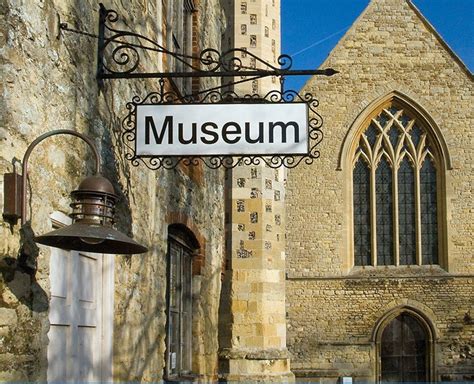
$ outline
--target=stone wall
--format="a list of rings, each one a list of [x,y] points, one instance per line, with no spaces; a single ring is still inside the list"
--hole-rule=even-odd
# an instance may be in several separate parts
[[[29,143],[42,133],[55,129],[73,129],[91,137],[100,151],[103,175],[111,180],[119,196],[116,227],[150,248],[148,253],[141,255],[115,257],[114,360],[114,378],[121,380],[158,380],[162,378],[165,352],[165,321],[167,227],[178,216],[206,242],[203,248],[204,263],[196,286],[194,311],[199,332],[195,336],[195,373],[204,378],[215,377],[217,366],[217,313],[223,252],[223,171],[201,169],[196,173],[183,168],[170,171],[150,171],[142,165],[135,168],[125,158],[120,136],[121,119],[126,115],[125,105],[135,94],[144,97],[148,92],[156,90],[156,81],[106,80],[103,90],[99,90],[95,77],[97,40],[86,36],[58,30],[58,17],[70,27],[97,34],[98,3],[94,1],[54,0],[20,2],[5,0],[0,3],[1,75],[0,169],[2,174],[21,168],[13,160],[22,158]],[[13,226],[0,222],[0,261],[2,298],[0,312],[0,380],[45,380],[47,367],[49,289],[49,249],[41,246],[37,257],[27,258],[18,255],[20,242],[19,225]],[[94,170],[87,147],[75,138],[57,136],[36,147],[30,161],[31,197],[28,204],[34,233],[44,233],[51,229],[50,214],[54,211],[69,212],[69,191],[75,189],[82,178]],[[161,9],[161,1],[142,0],[130,2],[108,1],[106,6],[116,10],[124,22],[118,25],[157,39],[162,30],[156,21]],[[214,47],[218,49],[225,22],[207,10],[219,13],[219,0],[204,0],[198,3],[196,26],[206,31],[198,35],[198,44],[203,47]],[[149,57],[141,69],[154,71],[157,66]]]
[[[409,1],[401,0],[373,0],[334,49],[321,67],[331,67],[341,72],[331,78],[313,77],[302,90],[312,92],[320,101],[319,113],[324,117],[324,139],[321,145],[321,158],[312,166],[301,166],[289,172],[287,188],[287,272],[289,281],[287,292],[289,349],[292,355],[291,368],[302,371],[320,370],[316,377],[325,377],[332,381],[344,374],[374,378],[375,349],[368,341],[376,320],[397,301],[414,300],[436,315],[432,320],[440,335],[436,349],[438,377],[457,379],[472,377],[472,352],[462,353],[472,336],[472,281],[474,261],[472,233],[474,222],[470,181],[473,177],[472,103],[473,99],[472,75]],[[349,154],[351,141],[359,127],[353,124],[376,101],[394,93],[414,102],[424,110],[439,129],[448,149],[450,164],[445,171],[445,188],[440,195],[446,207],[442,234],[447,246],[442,250],[442,266],[354,268],[351,253],[351,175]]]
[[[288,314],[288,343],[290,347],[292,368],[298,374],[309,374],[313,376],[328,376],[336,379],[340,376],[351,376],[360,380],[375,380],[376,355],[374,333],[377,323],[388,312],[398,307],[414,308],[429,316],[436,330],[437,346],[435,355],[438,378],[464,380],[473,376],[462,376],[471,372],[473,355],[471,338],[474,330],[472,319],[472,285],[474,278],[447,277],[431,277],[421,278],[415,276],[402,278],[341,278],[291,279],[287,283],[287,297],[298,298],[287,302]]]

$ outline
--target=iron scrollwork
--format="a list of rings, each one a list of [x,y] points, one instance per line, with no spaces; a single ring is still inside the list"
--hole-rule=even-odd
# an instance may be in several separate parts
[[[99,17],[98,58],[97,76],[99,80],[123,78],[159,78],[208,77],[252,77],[256,78],[270,76],[315,75],[331,76],[338,72],[331,68],[311,70],[292,70],[293,61],[289,55],[283,54],[278,57],[275,64],[267,62],[250,51],[239,48],[233,48],[221,53],[213,48],[208,48],[195,55],[189,55],[169,50],[150,38],[134,32],[115,28],[114,24],[119,21],[118,13],[114,10],[107,9],[100,3]],[[147,54],[155,54],[170,57],[179,62],[182,69],[182,72],[165,72],[157,70],[153,72],[140,72],[142,57]],[[255,59],[256,66],[245,66],[241,58],[245,56]],[[152,62],[158,62],[162,60],[147,60],[148,65]],[[68,30],[67,25],[61,27]]]
[[[174,92],[165,90],[165,83],[162,78],[159,82],[159,90],[148,94],[143,99],[138,96],[133,97],[132,101],[126,104],[128,115],[122,121],[122,137],[126,150],[125,158],[135,166],[142,164],[153,170],[162,168],[167,169],[174,169],[180,164],[188,166],[203,163],[209,168],[214,169],[222,167],[230,169],[240,165],[259,165],[264,164],[272,169],[282,167],[293,168],[302,163],[309,165],[320,156],[318,145],[323,140],[323,133],[321,129],[323,122],[321,115],[315,110],[320,102],[309,93],[302,95],[295,91],[289,90],[282,92],[275,90],[271,91],[263,97],[256,95],[246,95],[242,97],[231,91],[224,92],[218,91],[211,91],[204,94],[198,100],[194,97],[182,98]],[[136,120],[137,106],[142,105],[175,104],[179,99],[182,104],[204,104],[215,103],[226,104],[251,102],[272,103],[280,103],[303,102],[307,104],[310,111],[308,124],[309,150],[306,155],[246,155],[224,156],[215,155],[205,156],[137,156],[135,150],[136,128]]]
[[[113,25],[119,25],[119,17],[116,11],[107,9],[100,3],[98,45],[98,60],[97,77],[101,83],[104,79],[151,78],[158,78],[159,91],[150,93],[143,98],[136,96],[127,105],[128,114],[122,121],[122,137],[126,152],[125,157],[135,166],[143,164],[152,169],[172,169],[180,165],[197,165],[202,162],[209,168],[233,168],[239,165],[256,165],[263,164],[272,168],[284,167],[293,168],[302,163],[310,164],[321,155],[317,146],[322,140],[322,118],[317,111],[318,100],[308,93],[302,95],[292,90],[280,91],[274,90],[262,97],[258,95],[246,95],[242,97],[231,91],[223,91],[221,86],[184,97],[165,87],[165,79],[192,77],[241,77],[240,82],[268,76],[307,75],[321,75],[330,76],[338,72],[330,68],[322,70],[292,70],[292,59],[289,55],[281,54],[275,64],[269,63],[249,51],[239,48],[234,48],[222,53],[212,48],[205,49],[198,54],[193,56],[171,51],[162,46],[152,39],[134,32],[119,29]],[[135,149],[137,105],[177,104],[244,103],[250,102],[277,103],[305,102],[310,110],[308,125],[309,151],[304,155],[290,155],[190,156],[138,156]],[[142,65],[141,60],[146,56],[155,54],[171,58],[181,64],[182,72],[162,72],[157,67],[155,72],[141,72],[142,68],[149,67],[152,62],[158,63],[163,60],[147,60],[147,65]],[[251,67],[245,66],[241,58],[245,56],[253,58],[256,64]]]

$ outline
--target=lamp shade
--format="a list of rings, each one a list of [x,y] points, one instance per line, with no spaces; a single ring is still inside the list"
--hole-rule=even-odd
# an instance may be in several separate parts
[[[73,224],[36,237],[35,241],[41,244],[65,249],[89,252],[119,254],[128,254],[143,253],[149,250],[144,246],[139,244],[129,237],[113,228],[113,218],[117,197],[110,181],[100,175],[89,177],[82,181],[77,190],[70,193],[73,200],[71,206],[73,210],[71,216]]]
[[[70,225],[36,237],[35,241],[41,244],[64,249],[100,253],[123,254],[134,254],[147,252],[147,248],[139,244],[124,234],[110,227],[99,225],[85,224],[77,222]]]

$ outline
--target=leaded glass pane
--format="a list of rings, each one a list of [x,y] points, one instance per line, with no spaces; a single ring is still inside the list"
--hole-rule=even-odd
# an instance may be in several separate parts
[[[403,115],[399,117],[399,120],[404,127],[408,127],[407,126],[411,119],[410,118],[410,117],[404,114]]]
[[[373,148],[375,144],[378,132],[377,127],[376,129],[372,123],[366,131],[365,134],[370,145]]]
[[[376,171],[376,216],[377,260],[377,265],[394,265],[393,244],[393,212],[392,171],[387,159],[383,157]]]
[[[381,125],[379,126],[384,127],[391,118],[389,116],[388,117],[386,113],[382,112],[376,119],[376,121]]]
[[[395,149],[398,142],[399,135],[399,131],[396,127],[394,123],[388,132],[389,139],[391,143],[393,148]]]
[[[416,149],[421,139],[422,132],[420,128],[416,125],[414,125],[410,133],[412,141],[415,146]]]
[[[395,116],[395,115],[398,111],[398,109],[393,106],[392,106],[388,109],[390,113],[394,116]]]
[[[353,173],[354,219],[354,245],[355,265],[371,265],[371,246],[370,213],[370,171],[365,162],[359,159],[356,165]]]
[[[437,211],[437,189],[436,170],[431,160],[432,159],[426,159],[422,166],[420,174],[420,201],[421,205],[420,209],[421,213],[421,220],[422,260],[423,264],[438,264],[438,234]]]
[[[399,230],[399,263],[402,265],[416,264],[416,235],[415,212],[414,170],[406,156],[399,167],[398,174],[398,200]]]

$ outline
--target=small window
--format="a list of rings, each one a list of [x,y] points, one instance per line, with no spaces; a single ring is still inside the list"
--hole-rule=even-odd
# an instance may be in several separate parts
[[[252,57],[250,59],[250,67],[253,69],[257,68],[256,67],[256,58]]]
[[[241,13],[243,14],[247,14],[247,2],[241,2]]]
[[[271,45],[272,52],[274,52],[275,54],[276,50],[276,42],[273,38],[272,40]]]
[[[276,30],[276,20],[274,19],[272,19],[272,29],[275,30]]]
[[[257,15],[255,14],[250,14],[250,24],[257,24]]]
[[[168,260],[167,285],[167,331],[165,368],[166,378],[172,380],[176,380],[190,375],[192,370],[192,280],[193,276],[192,261],[197,247],[198,249],[197,241],[191,231],[179,225],[171,225],[168,227],[169,233],[167,262]]]
[[[192,56],[193,50],[193,35],[194,29],[192,20],[193,20],[194,5],[192,1],[183,2],[177,1],[172,3],[167,8],[166,23],[166,33],[167,39],[166,44],[168,49],[177,53],[189,56]],[[186,58],[179,60],[171,56],[169,62],[169,70],[173,72],[182,72],[189,71],[190,59]],[[175,84],[183,94],[187,94],[191,87],[191,78],[185,79],[175,79]],[[188,63],[186,65],[184,61]]]
[[[245,47],[241,47],[242,53],[241,51],[241,56],[242,58],[246,58],[247,56],[247,48]]]
[[[247,33],[247,25],[245,24],[241,24],[241,33],[242,35],[246,35]]]
[[[250,35],[250,47],[255,48],[257,45],[257,36],[255,35]]]
[[[265,37],[269,37],[269,29],[266,25],[264,31]]]

